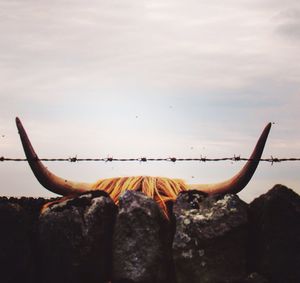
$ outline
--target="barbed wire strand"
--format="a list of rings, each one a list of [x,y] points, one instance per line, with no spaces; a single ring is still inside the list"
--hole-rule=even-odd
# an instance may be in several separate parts
[[[207,162],[230,161],[236,162],[241,161],[248,161],[253,160],[249,158],[245,158],[238,156],[232,156],[234,157],[212,158],[203,157],[197,158],[178,158],[174,157],[162,158],[149,158],[145,157],[135,158],[115,158],[111,157],[103,158],[77,158],[77,156],[73,157],[65,158],[37,158],[33,160],[36,160],[48,162],[105,162],[165,162],[189,162],[193,161],[198,162]],[[271,156],[270,158],[262,158],[258,161],[265,162],[270,162],[271,164],[276,163],[292,161],[300,161],[300,158],[294,158],[296,157],[288,158],[279,158]],[[29,160],[26,158],[9,158],[2,156],[0,158],[0,162],[10,161],[15,162],[23,162]]]

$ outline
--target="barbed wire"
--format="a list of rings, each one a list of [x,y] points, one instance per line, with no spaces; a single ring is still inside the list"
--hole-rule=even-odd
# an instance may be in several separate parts
[[[65,158],[38,158],[32,159],[36,161],[55,162],[73,162],[71,163],[80,162],[165,162],[163,161],[170,162],[188,162],[192,161],[199,162],[207,162],[230,161],[234,162],[243,161],[249,161],[254,159],[249,158],[245,158],[238,156],[234,155],[233,157],[213,158],[202,157],[198,158],[178,158],[174,157],[162,158],[149,158],[145,157],[135,158],[115,158],[111,157],[101,158],[77,158],[77,156],[73,157]],[[294,158],[296,157],[288,158],[279,158],[271,156],[270,158],[262,158],[255,161],[268,162],[272,164],[277,163],[291,161],[300,161],[300,158]],[[19,162],[28,161],[28,158],[9,158],[2,156],[0,158],[0,162],[11,161],[15,162]]]

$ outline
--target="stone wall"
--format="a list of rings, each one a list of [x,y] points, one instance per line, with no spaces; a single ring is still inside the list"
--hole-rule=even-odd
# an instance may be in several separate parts
[[[195,283],[249,283],[253,282],[292,283],[300,283],[300,197],[290,189],[277,184],[272,190],[256,199],[250,204],[246,204],[235,195],[226,195],[208,196],[196,191],[187,192],[180,194],[174,204],[170,203],[170,219],[166,219],[156,203],[141,193],[132,191],[125,192],[120,199],[119,208],[114,204],[107,194],[100,192],[93,192],[55,204],[40,213],[41,207],[50,200],[27,198],[0,198],[0,282],[7,283],[21,282],[26,283],[99,283],[103,282],[126,283]]]

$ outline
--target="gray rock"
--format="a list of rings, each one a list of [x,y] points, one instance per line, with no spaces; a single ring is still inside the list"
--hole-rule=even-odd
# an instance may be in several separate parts
[[[41,282],[46,283],[54,282],[58,283],[62,282],[67,283],[99,283],[108,281],[110,277],[111,267],[111,254],[112,234],[116,211],[116,207],[112,200],[104,192],[96,191],[53,205],[40,215],[39,230],[40,260],[40,266],[39,266]]]
[[[175,282],[171,277],[173,274],[171,264],[171,248],[170,225],[163,215],[160,209],[154,200],[147,197],[142,192],[132,191],[127,191],[120,197],[119,210],[114,231],[113,248],[113,283],[123,283],[127,282],[136,283],[150,283]]]
[[[1,228],[0,239],[0,281],[7,283],[15,283],[19,282],[30,283],[35,282],[35,266],[34,243],[34,233],[35,225],[33,213],[29,212],[26,208],[23,207],[20,199],[13,198],[9,199],[5,198],[0,198],[0,224]]]
[[[277,185],[267,193],[254,200],[250,205],[249,212],[250,228],[250,265],[251,269],[258,272],[268,278],[271,282],[278,283],[293,283],[300,282],[300,196],[286,187],[281,185]]]
[[[37,282],[36,273],[37,252],[36,241],[36,233],[37,221],[40,209],[46,200],[39,198],[13,198],[0,197],[0,223],[1,227],[0,240],[0,281],[11,283],[17,282],[32,283]]]
[[[251,273],[251,274],[247,276],[247,278],[243,281],[240,283],[269,283],[269,281],[265,278],[259,274],[257,273]],[[239,283],[238,281],[237,283]]]
[[[174,213],[176,221],[176,230],[173,243],[173,254],[176,273],[177,283],[201,283],[234,282],[246,277],[246,253],[247,231],[247,205],[238,198],[238,196],[228,194],[224,196],[209,196],[197,191],[188,191],[180,194],[177,199],[174,205]]]

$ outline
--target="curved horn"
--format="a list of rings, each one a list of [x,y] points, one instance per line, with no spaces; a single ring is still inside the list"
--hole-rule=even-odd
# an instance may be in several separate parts
[[[20,136],[24,151],[27,158],[29,164],[34,174],[42,186],[43,186],[47,189],[57,194],[63,195],[67,195],[78,194],[85,192],[92,189],[91,184],[83,183],[79,183],[66,180],[55,175],[47,169],[39,159],[33,148],[24,128],[18,116],[16,119],[16,123]]]
[[[264,129],[249,159],[239,173],[238,173],[230,179],[226,181],[220,183],[212,184],[203,184],[188,185],[189,189],[193,189],[205,192],[209,194],[224,193],[237,193],[241,191],[248,183],[252,177],[257,167],[263,152],[264,147],[271,127],[271,123],[268,123]]]

